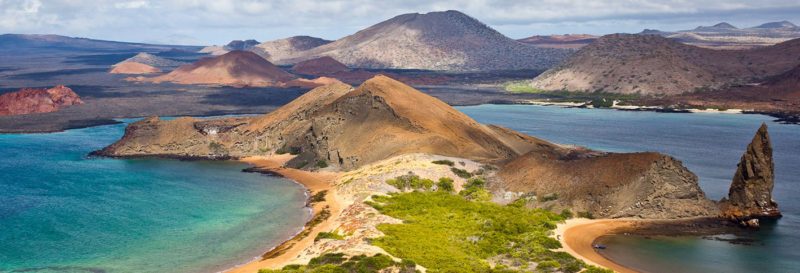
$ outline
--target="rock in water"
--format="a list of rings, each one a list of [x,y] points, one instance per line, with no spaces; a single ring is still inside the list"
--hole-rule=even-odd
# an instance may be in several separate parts
[[[729,192],[728,200],[722,200],[723,217],[739,223],[745,226],[757,227],[759,222],[750,220],[764,218],[780,218],[781,214],[777,207],[777,203],[773,200],[771,195],[774,184],[774,172],[773,151],[766,124],[762,124],[746,151],[743,155],[733,179]]]

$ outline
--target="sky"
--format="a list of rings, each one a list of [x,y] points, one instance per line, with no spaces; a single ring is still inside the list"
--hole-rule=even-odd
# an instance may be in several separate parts
[[[787,20],[800,25],[800,0],[605,0],[575,0],[571,1],[549,0],[526,1],[506,0],[416,0],[394,1],[340,0],[325,1],[321,0],[33,0],[0,0],[0,33],[53,34],[117,41],[197,45],[221,45],[236,39],[255,39],[261,42],[298,35],[307,35],[333,40],[346,36],[364,28],[404,13],[456,10],[466,13],[508,36],[516,39],[537,35],[576,33],[601,34],[618,33],[637,33],[644,29],[675,30],[691,29],[701,25],[711,25],[724,21],[739,27],[750,27],[766,22]]]

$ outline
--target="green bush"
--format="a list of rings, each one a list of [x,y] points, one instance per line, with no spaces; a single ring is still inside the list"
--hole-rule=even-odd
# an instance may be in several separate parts
[[[451,171],[458,176],[464,178],[468,178],[472,177],[472,174],[466,170],[453,167],[452,169],[451,167]]]
[[[606,269],[591,265],[588,265],[585,271],[582,272],[587,273],[614,273],[614,271],[609,269]]]
[[[433,164],[445,165],[452,166],[450,167],[454,166],[454,162],[449,160],[435,160],[437,161],[432,161]]]
[[[573,218],[574,215],[573,214],[570,210],[566,209],[565,209],[561,212],[560,216],[565,219],[568,219]]]
[[[547,261],[542,261],[535,267],[538,269],[557,269],[561,267],[560,263],[554,260],[545,260]]]
[[[403,220],[405,224],[385,224],[377,226],[386,236],[375,239],[373,243],[396,257],[412,260],[427,268],[431,272],[493,272],[486,259],[500,255],[506,255],[522,263],[530,261],[555,261],[561,267],[555,269],[567,272],[574,272],[566,269],[582,268],[583,264],[568,254],[549,250],[562,247],[559,242],[547,236],[546,232],[554,228],[556,222],[563,220],[559,215],[538,209],[532,210],[483,202],[472,202],[458,196],[444,192],[411,192],[389,196],[374,196],[375,204],[382,203],[376,209],[387,215]]]
[[[447,193],[454,191],[453,179],[445,177],[441,177],[443,178],[440,178],[436,185],[437,185],[438,191],[449,192]]]
[[[321,202],[325,201],[325,197],[327,193],[327,190],[323,190],[316,193],[309,198],[309,203],[314,203]]]
[[[320,160],[318,161],[317,161],[315,165],[320,168],[324,168],[328,167],[328,165],[326,161],[324,160]]]
[[[577,213],[577,215],[578,217],[583,218],[594,219],[593,213],[585,211],[581,211]]]
[[[318,233],[314,240],[315,242],[321,239],[329,239],[344,240],[344,237],[338,234],[338,232],[322,232]]]
[[[544,202],[555,200],[559,199],[558,198],[558,193],[554,193],[546,195],[541,198],[541,201]]]
[[[395,178],[386,180],[386,183],[393,186],[399,190],[403,191],[408,188],[416,190],[422,189],[426,190],[430,190],[434,185],[434,181],[427,179],[423,179],[416,175],[412,174],[407,175],[399,176]]]
[[[398,263],[392,260],[389,256],[381,254],[377,254],[371,257],[364,255],[354,256],[347,258],[343,253],[328,253],[321,256],[314,258],[306,265],[288,265],[279,270],[260,269],[258,273],[376,273],[381,272],[388,268],[393,267],[402,273],[414,272],[416,263],[404,260]]]
[[[284,154],[289,153],[289,151],[286,146],[285,143],[283,146],[275,151],[276,154],[280,155]]]

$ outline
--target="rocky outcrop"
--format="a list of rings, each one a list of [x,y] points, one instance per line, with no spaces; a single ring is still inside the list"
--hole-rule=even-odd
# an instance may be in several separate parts
[[[745,226],[758,227],[760,219],[781,217],[778,205],[772,198],[772,192],[774,184],[774,172],[773,151],[766,124],[762,124],[742,157],[735,174],[729,192],[728,199],[721,202],[722,216]]]
[[[254,46],[248,49],[249,50],[259,55],[272,62],[283,60],[291,57],[298,53],[326,44],[331,43],[332,41],[310,36],[296,36],[287,38],[265,42]]]
[[[584,212],[596,217],[607,218],[634,217],[657,219],[667,219],[715,215],[719,212],[715,204],[706,198],[704,193],[698,185],[697,177],[682,165],[680,161],[669,156],[651,152],[626,154],[592,152],[578,156],[556,157],[534,153],[528,153],[503,166],[499,173],[503,183],[493,184],[493,191],[503,193],[513,193],[520,196],[534,198],[541,202],[533,202],[542,206],[556,205],[577,212]]]
[[[38,113],[43,113],[57,111],[62,106],[67,106],[84,103],[76,93],[69,88],[62,85],[59,85],[49,89],[33,89],[25,88],[18,91],[4,94],[0,98],[0,115],[12,115]]]
[[[115,74],[154,74],[161,73],[162,70],[149,65],[140,63],[132,62],[125,62],[117,65],[112,68],[108,73]]]

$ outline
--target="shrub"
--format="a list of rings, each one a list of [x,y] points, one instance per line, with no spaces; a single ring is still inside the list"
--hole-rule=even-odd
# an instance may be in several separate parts
[[[393,179],[389,179],[385,181],[388,184],[393,186],[399,190],[403,191],[407,188],[415,189],[416,190],[420,189],[429,190],[433,187],[434,181],[427,179],[423,179],[416,175],[411,173],[408,175],[399,176]]]
[[[578,217],[592,219],[594,219],[593,213],[585,211],[581,211],[577,213]]]
[[[210,151],[215,154],[222,153],[224,150],[224,148],[222,144],[214,141],[211,141],[208,146]]]
[[[436,185],[437,185],[438,191],[450,192],[454,191],[453,179],[445,177],[441,177],[443,178],[440,178]]]
[[[536,267],[538,269],[556,269],[561,267],[561,266],[557,261],[553,260],[547,260],[539,263]]]
[[[284,154],[289,153],[289,151],[286,146],[285,143],[283,146],[275,151],[275,153],[280,155]]]
[[[321,239],[329,239],[344,240],[344,237],[338,234],[339,233],[335,231],[333,232],[322,232],[318,233],[314,240],[315,242]]]
[[[541,201],[544,202],[555,200],[559,199],[558,198],[558,193],[554,193],[546,195],[541,198]]]
[[[615,271],[608,269],[606,269],[591,265],[588,265],[585,271],[582,272],[587,273],[612,273]]]
[[[565,219],[568,219],[573,218],[574,215],[573,214],[570,210],[566,209],[565,209],[561,212],[560,216]]]
[[[453,167],[452,169],[451,167],[451,171],[458,176],[464,178],[469,178],[473,175],[464,169],[461,169]]]
[[[566,272],[575,268],[584,268],[582,263],[566,253],[550,251],[562,247],[558,241],[545,235],[548,231],[555,227],[555,222],[563,220],[559,215],[538,209],[533,210],[484,202],[472,202],[458,196],[444,192],[410,192],[388,196],[377,196],[373,199],[381,205],[379,211],[389,216],[403,220],[404,224],[384,224],[377,226],[386,236],[375,239],[373,243],[396,257],[413,260],[431,272],[509,272],[501,269],[493,270],[485,260],[500,255],[507,255],[523,263],[538,261],[552,261],[548,264],[555,270]]]
[[[445,165],[452,166],[450,167],[454,166],[454,162],[449,160],[435,160],[437,161],[432,161],[433,164]]]
[[[325,201],[325,197],[327,193],[327,190],[323,190],[316,193],[309,198],[309,203],[314,203],[321,202]]]
[[[328,165],[326,161],[324,160],[320,160],[318,161],[317,161],[315,165],[320,168],[324,168],[328,167]]]

